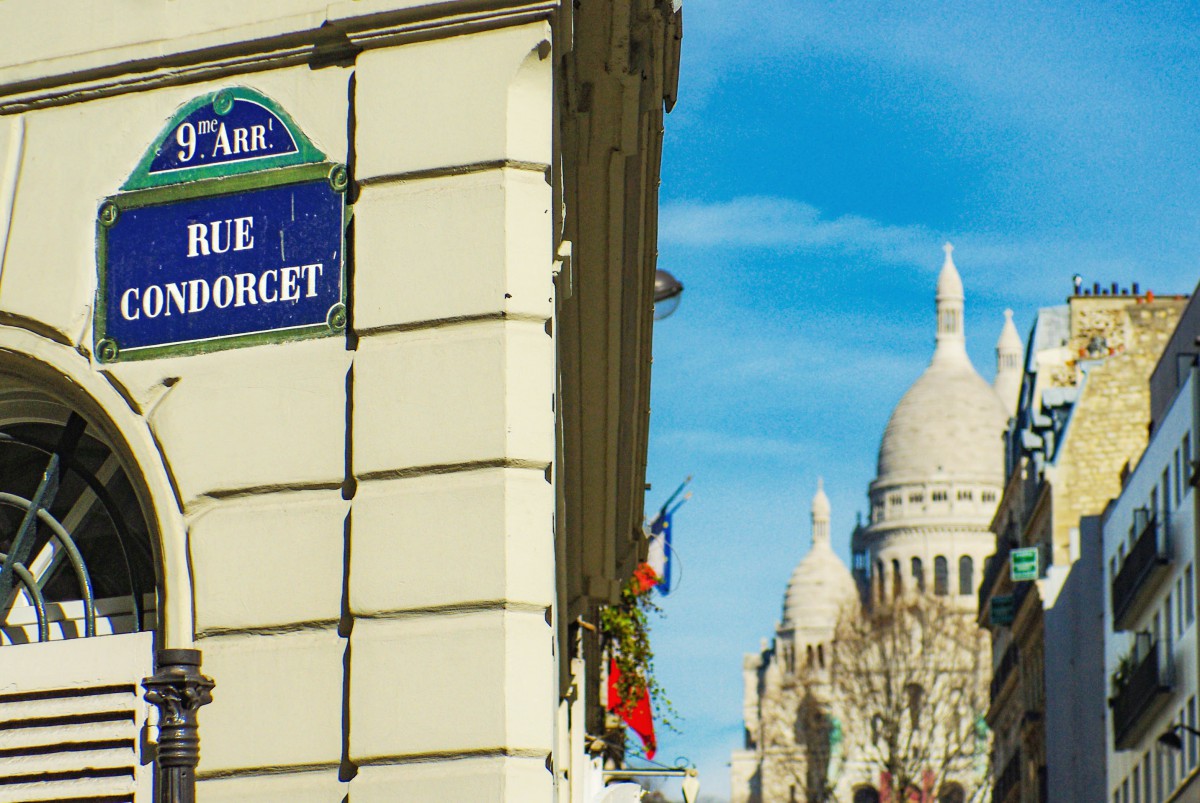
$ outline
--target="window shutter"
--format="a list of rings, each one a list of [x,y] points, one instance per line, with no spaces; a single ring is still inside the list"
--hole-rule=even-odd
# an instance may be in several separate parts
[[[152,766],[142,754],[147,711],[139,681],[152,673],[153,633],[136,633],[0,647],[0,803],[71,802],[114,803],[151,802]]]

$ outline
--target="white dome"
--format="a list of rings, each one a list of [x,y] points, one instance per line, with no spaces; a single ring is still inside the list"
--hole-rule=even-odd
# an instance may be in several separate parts
[[[885,429],[879,452],[875,488],[932,481],[960,480],[1003,485],[1003,433],[1009,416],[996,392],[978,375],[967,356],[963,326],[963,285],[951,255],[953,245],[945,244],[945,260],[938,279],[936,299],[937,317],[936,347],[930,365],[899,401]]]
[[[834,625],[842,607],[856,597],[856,587],[851,574],[833,551],[830,543],[829,526],[831,507],[823,488],[823,482],[818,478],[818,487],[811,506],[812,535],[812,547],[793,572],[785,596],[783,616],[783,628],[828,628]]]
[[[796,567],[789,582],[784,601],[783,628],[828,628],[835,624],[842,609],[856,600],[857,592],[855,583],[849,571],[827,542],[815,542],[811,550]]]
[[[884,433],[878,456],[876,486],[923,482],[935,479],[975,481],[1003,485],[1003,433],[1009,417],[995,391],[981,378],[968,361],[935,359],[904,395],[892,414]]]

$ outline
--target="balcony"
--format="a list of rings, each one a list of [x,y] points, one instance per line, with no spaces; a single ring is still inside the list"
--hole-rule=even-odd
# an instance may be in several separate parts
[[[1138,617],[1142,614],[1154,595],[1154,590],[1158,581],[1169,572],[1170,550],[1165,535],[1160,539],[1157,517],[1147,515],[1144,508],[1135,513],[1135,524],[1138,528],[1138,534],[1135,542],[1112,582],[1111,591],[1111,601],[1114,618],[1114,630],[1119,631],[1131,629]]]
[[[1123,679],[1114,680],[1118,685],[1115,695],[1109,701],[1113,721],[1114,743],[1117,750],[1126,750],[1136,746],[1157,714],[1163,709],[1170,698],[1173,682],[1170,659],[1161,667],[1159,658],[1160,648],[1157,642],[1151,643],[1148,634],[1139,634],[1132,667]]]

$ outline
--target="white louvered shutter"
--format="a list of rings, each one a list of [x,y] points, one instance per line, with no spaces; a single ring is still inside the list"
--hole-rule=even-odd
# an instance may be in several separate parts
[[[152,673],[153,634],[148,632],[0,647],[0,803],[126,803],[151,801],[152,766],[143,755],[143,732],[147,711],[139,681]]]

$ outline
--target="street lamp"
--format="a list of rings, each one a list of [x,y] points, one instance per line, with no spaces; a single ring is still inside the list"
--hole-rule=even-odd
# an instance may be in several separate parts
[[[1183,741],[1178,732],[1184,730],[1196,736],[1200,736],[1200,731],[1182,723],[1178,723],[1173,725],[1160,735],[1157,741],[1164,746],[1176,750],[1182,751],[1183,747]]]
[[[678,308],[684,287],[670,272],[658,268],[655,275],[654,294],[654,316],[657,321],[669,316]]]

